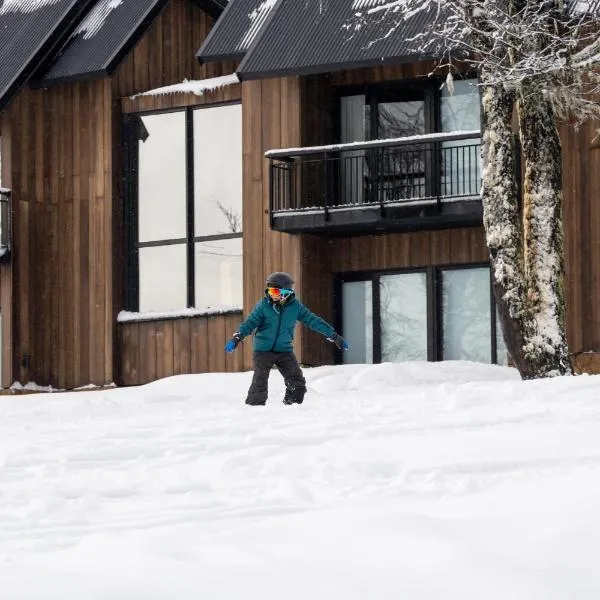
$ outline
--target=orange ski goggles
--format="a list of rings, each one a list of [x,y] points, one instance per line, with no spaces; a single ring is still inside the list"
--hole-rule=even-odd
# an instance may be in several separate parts
[[[282,288],[268,287],[266,291],[269,296],[274,300],[278,300],[285,299],[293,293],[293,290]]]

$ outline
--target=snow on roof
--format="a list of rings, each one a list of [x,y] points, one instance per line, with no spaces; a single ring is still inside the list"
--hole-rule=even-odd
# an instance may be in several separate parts
[[[62,0],[5,0],[0,6],[0,15],[19,12],[22,13],[29,13],[50,5],[56,4]]]
[[[185,80],[181,83],[158,88],[137,94],[131,97],[133,99],[140,96],[149,96],[164,95],[178,93],[191,93],[200,96],[209,91],[213,91],[221,87],[234,84],[239,83],[239,79],[236,73],[203,80]]]
[[[240,48],[243,50],[247,50],[261,30],[273,7],[274,7],[278,0],[264,0],[257,8],[248,15],[251,23],[249,28],[240,43]]]
[[[85,39],[89,39],[98,33],[102,27],[110,13],[116,8],[122,4],[124,0],[100,0],[92,9],[76,30],[74,35],[82,34]]]

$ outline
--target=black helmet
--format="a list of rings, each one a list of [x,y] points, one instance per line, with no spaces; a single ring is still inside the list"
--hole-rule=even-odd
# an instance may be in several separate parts
[[[282,289],[293,289],[294,281],[290,275],[286,273],[282,272],[274,272],[267,278],[266,283],[266,287],[274,287]]]

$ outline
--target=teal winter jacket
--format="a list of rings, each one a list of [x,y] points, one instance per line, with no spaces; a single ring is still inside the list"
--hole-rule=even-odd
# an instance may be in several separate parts
[[[296,322],[300,321],[311,329],[329,338],[336,336],[334,328],[312,312],[297,299],[293,297],[283,304],[274,304],[265,298],[258,302],[248,317],[241,324],[237,332],[242,339],[255,332],[252,348],[256,351],[275,352],[292,352]]]

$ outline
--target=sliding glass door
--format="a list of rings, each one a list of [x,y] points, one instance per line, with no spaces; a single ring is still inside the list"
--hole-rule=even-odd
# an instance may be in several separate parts
[[[461,360],[478,362],[506,364],[507,354],[499,327],[491,287],[489,266],[467,267],[433,267],[405,272],[364,274],[341,282],[341,332],[349,342],[351,350],[342,354],[345,363],[399,362],[421,360]]]

